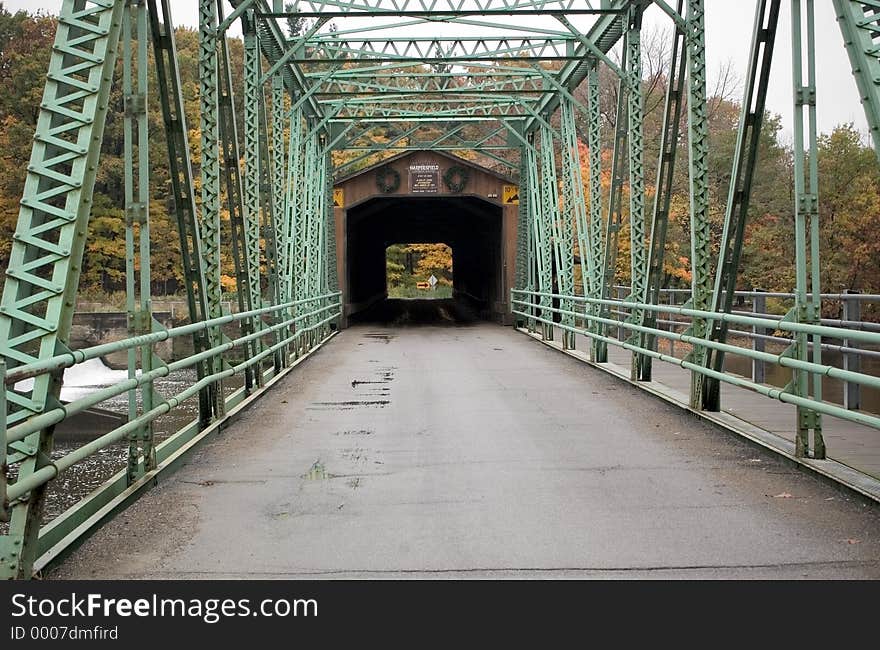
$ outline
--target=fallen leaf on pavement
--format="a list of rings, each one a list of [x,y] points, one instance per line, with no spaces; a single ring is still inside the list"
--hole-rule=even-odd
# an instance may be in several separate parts
[[[785,492],[781,493],[773,496],[773,498],[792,498],[793,496],[792,494]]]

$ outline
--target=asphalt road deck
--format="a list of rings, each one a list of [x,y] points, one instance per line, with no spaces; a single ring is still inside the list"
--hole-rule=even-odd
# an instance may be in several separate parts
[[[396,326],[361,324],[343,331],[202,449],[183,467],[93,536],[48,577],[63,578],[475,578],[880,578],[880,510],[697,418],[505,327],[479,324]]]

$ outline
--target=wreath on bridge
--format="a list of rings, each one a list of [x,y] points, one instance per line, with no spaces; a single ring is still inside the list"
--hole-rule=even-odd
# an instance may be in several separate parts
[[[462,192],[466,186],[469,180],[469,168],[458,165],[452,165],[443,173],[443,180],[445,185],[451,192],[455,193]]]
[[[400,187],[400,174],[396,170],[389,166],[384,166],[377,171],[376,176],[376,185],[380,192],[385,193],[393,193]]]

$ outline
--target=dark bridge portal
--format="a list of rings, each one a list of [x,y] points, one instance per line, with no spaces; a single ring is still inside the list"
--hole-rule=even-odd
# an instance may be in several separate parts
[[[347,262],[347,313],[351,316],[369,308],[387,297],[386,276],[386,247],[396,243],[447,243],[453,250],[453,282],[454,298],[472,307],[482,317],[500,321],[505,315],[496,312],[498,304],[505,302],[502,245],[502,207],[475,196],[437,196],[427,197],[403,196],[377,196],[347,210],[346,254]]]

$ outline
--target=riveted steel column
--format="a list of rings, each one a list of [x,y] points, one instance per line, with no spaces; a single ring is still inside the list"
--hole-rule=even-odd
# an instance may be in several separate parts
[[[537,153],[533,146],[528,146],[527,151],[528,185],[527,183],[528,205],[532,227],[532,236],[535,253],[537,287],[541,293],[552,293],[552,253],[549,229],[544,218],[544,210],[537,157]],[[552,319],[552,314],[547,308],[551,306],[551,299],[545,295],[539,297],[539,318]],[[541,329],[543,337],[548,340],[552,340],[552,327],[544,323]],[[530,144],[533,145],[531,133],[529,136]]]
[[[239,287],[239,291],[247,291],[251,308],[256,309],[262,307],[260,229],[260,134],[261,130],[260,117],[260,106],[262,91],[260,80],[262,75],[258,37],[254,24],[253,12],[249,10],[244,33],[244,157],[245,167],[243,203],[244,242],[248,287]],[[251,324],[252,331],[257,332],[263,329],[261,318],[255,317]],[[263,348],[262,340],[257,339],[252,346],[252,353],[259,354]],[[261,369],[258,364],[254,378],[258,386],[263,384]]]
[[[37,120],[36,130],[0,305],[0,352],[9,368],[51,357],[64,348],[70,331],[81,268],[95,178],[121,26],[124,0],[83,1],[67,0],[61,6],[58,25]],[[0,579],[31,577],[46,486],[40,486],[11,504],[11,519],[7,535],[0,536]],[[30,395],[7,391],[8,424],[19,422],[46,409],[58,399],[61,383],[61,373],[36,376]],[[53,441],[51,427],[10,446],[7,463],[19,463],[17,481],[21,481],[49,462]]]
[[[601,298],[603,283],[603,252],[605,226],[602,214],[601,159],[601,118],[599,96],[599,76],[598,59],[592,65],[588,74],[587,87],[589,169],[590,199],[589,246],[591,253],[587,260],[593,262],[588,267],[588,285],[585,285],[585,294],[592,298]],[[599,343],[596,339],[591,339],[590,353],[592,361],[598,361],[597,354]],[[596,305],[591,305],[587,308],[592,315],[600,315],[601,308]],[[598,324],[594,321],[590,321],[588,327],[591,332],[598,332]]]
[[[611,299],[612,288],[616,273],[620,229],[621,223],[624,159],[623,150],[626,145],[627,133],[627,103],[626,98],[628,87],[627,79],[621,77],[618,86],[618,101],[616,111],[616,125],[614,147],[612,157],[612,175],[607,218],[605,224],[604,251],[602,259],[602,273],[601,298],[605,300]],[[592,351],[593,361],[601,363],[607,362],[607,343],[594,338]],[[607,319],[611,317],[610,308],[603,304],[599,309],[600,316]],[[607,327],[603,322],[596,325],[597,335],[605,336]],[[623,65],[626,66],[628,48],[624,48]]]
[[[220,242],[220,187],[218,69],[217,11],[216,0],[199,0],[199,68],[201,151],[201,202],[200,227],[201,251],[205,264],[205,288],[208,318],[219,318],[222,314]],[[213,407],[216,416],[222,415],[225,410],[222,385],[219,381],[213,399]],[[209,343],[211,347],[221,345],[222,335],[220,327],[212,327],[209,331]],[[212,366],[215,372],[221,368],[222,358],[214,357]]]
[[[329,150],[324,155],[324,181],[325,185],[324,202],[324,208],[326,216],[325,236],[326,244],[326,283],[324,293],[336,292],[338,288],[337,259],[336,225],[335,220],[335,210],[333,202],[333,189],[332,158]]]
[[[818,323],[820,314],[818,179],[818,155],[816,121],[814,10],[813,0],[791,0],[794,119],[795,254],[796,270],[795,307],[789,317],[799,322]],[[821,414],[807,407],[797,406],[796,457],[810,456],[821,459],[825,457],[825,446],[822,431]],[[808,397],[810,390],[810,374],[803,370],[796,370],[792,387],[797,396]],[[793,354],[799,359],[805,361],[809,358],[808,334],[798,333],[795,338]],[[821,336],[814,336],[812,350],[813,363],[821,363]],[[821,374],[813,376],[813,399],[822,400]],[[812,455],[810,451],[810,430],[813,434]],[[804,26],[807,34],[804,44]]]
[[[236,282],[236,295],[239,311],[247,311],[255,307],[248,289],[251,283],[247,258],[244,192],[240,166],[241,156],[239,144],[238,121],[236,116],[230,52],[225,32],[218,34],[218,109],[219,139],[222,156],[222,172],[225,189],[227,210],[230,229],[230,242]],[[245,369],[245,390],[249,393],[256,382],[255,377],[261,374],[261,363]],[[243,335],[248,335],[254,331],[254,319],[244,319],[238,324]],[[255,356],[259,345],[258,341],[250,341],[246,347],[246,355]],[[217,1],[218,21],[223,21],[223,2]],[[226,336],[222,333],[221,338],[226,341]],[[227,361],[223,359],[222,363],[226,365]]]
[[[567,224],[574,224],[577,234],[578,249],[580,260],[580,273],[583,294],[588,295],[590,269],[596,265],[590,245],[590,237],[587,219],[577,135],[575,124],[574,104],[567,98],[561,100],[561,118],[560,127],[562,139],[561,149],[563,176],[563,214]],[[574,338],[572,334],[571,342],[574,346]]]
[[[553,133],[548,123],[541,125],[541,181],[542,209],[545,227],[551,233],[553,246],[552,254],[556,279],[554,292],[566,296],[572,296],[574,288],[573,242],[571,218],[560,212],[559,187],[556,170]],[[574,338],[572,332],[562,331],[562,344],[564,349],[573,348]],[[564,314],[559,318],[563,324],[573,326],[574,320],[572,314]],[[571,311],[573,306],[570,299],[562,298],[559,306],[566,311]]]
[[[126,303],[128,330],[130,337],[152,332],[150,272],[149,182],[149,146],[147,122],[147,38],[147,14],[145,0],[133,0],[126,6],[123,18],[123,93],[125,108],[123,124],[124,136],[125,193]],[[156,461],[152,438],[152,423],[147,423],[130,434],[127,476],[130,483],[144,472],[153,469]],[[128,351],[128,377],[135,378],[138,368],[138,355],[143,372],[151,372],[153,365],[153,351],[149,344],[138,349],[132,348]],[[153,387],[145,384],[141,390],[143,412],[153,408]],[[137,391],[133,388],[129,393],[128,416],[130,421],[138,417]],[[136,89],[131,77],[137,74]],[[131,33],[134,21],[136,34]]]
[[[279,282],[279,263],[278,224],[282,216],[276,209],[275,190],[272,184],[273,178],[277,176],[283,177],[279,169],[277,174],[272,168],[269,141],[269,129],[264,86],[259,91],[259,145],[260,149],[259,164],[259,190],[262,213],[261,230],[264,241],[265,259],[268,287],[271,304],[281,304],[285,302],[281,296],[281,288]],[[280,345],[286,338],[282,330],[278,328],[272,336],[279,346],[273,356],[273,362],[276,373],[281,371],[287,364],[287,345]],[[270,318],[273,326],[288,319],[282,312],[273,312]]]
[[[660,304],[660,294],[664,277],[663,268],[665,259],[666,239],[679,135],[686,68],[685,37],[681,27],[676,24],[673,30],[669,78],[667,84],[656,181],[647,270],[647,280],[637,300],[654,305]],[[650,381],[652,377],[652,360],[651,356],[634,354],[637,365],[637,380]],[[644,310],[640,313],[642,326],[653,328],[657,326],[658,313],[651,310]],[[641,333],[639,339],[643,348],[656,349],[656,335]],[[677,10],[680,16],[683,6],[683,0],[679,0]]]
[[[686,23],[686,45],[687,61],[689,174],[691,247],[691,298],[687,305],[699,310],[708,310],[710,306],[712,285],[711,265],[711,236],[709,214],[708,145],[708,120],[707,109],[704,28],[704,0],[688,0]],[[701,408],[704,375],[694,371],[691,375],[690,392],[690,404],[692,408]],[[704,337],[707,331],[708,324],[704,318],[693,318],[690,334],[698,338]],[[706,349],[696,345],[688,356],[689,360],[700,365],[705,365]]]
[[[640,3],[630,7],[629,26],[626,37],[627,56],[625,69],[626,75],[628,107],[628,137],[630,236],[630,265],[631,287],[629,299],[636,301],[641,300],[646,282],[647,256],[645,240],[644,153],[641,38],[642,9]]]
[[[735,150],[712,301],[712,311],[730,313],[733,305],[749,208],[752,179],[756,168],[778,18],[781,0],[760,0],[756,7],[749,62]],[[704,380],[703,409],[717,411],[721,408],[721,381],[708,377]],[[707,336],[711,341],[726,342],[729,323],[718,318],[712,322]],[[724,353],[719,350],[708,350],[706,360],[707,366],[718,372],[724,371]]]
[[[279,73],[272,77],[271,88],[271,162],[268,167],[268,179],[271,185],[272,210],[274,215],[275,239],[277,250],[276,265],[279,277],[280,302],[291,302],[292,287],[284,274],[289,265],[289,247],[287,239],[289,231],[285,212],[288,176],[285,172],[287,161],[285,142],[285,109],[283,81]]]
[[[157,89],[162,114],[168,152],[169,173],[180,247],[189,318],[194,323],[207,319],[205,264],[202,254],[196,204],[194,174],[191,160],[187,127],[173,24],[170,9],[170,0],[148,0],[148,10],[156,69]],[[199,390],[199,420],[201,428],[208,425],[213,413],[215,387],[211,385]],[[194,351],[197,353],[208,349],[207,333],[202,329],[192,334]],[[197,377],[201,379],[211,373],[211,364],[204,360],[196,365]]]
[[[529,219],[525,186],[527,179],[527,172],[526,168],[527,156],[524,145],[520,149],[519,172],[519,197],[517,217],[517,228],[515,282],[515,288],[521,290],[529,290],[529,262],[530,258]],[[528,324],[514,320],[516,326],[522,327]],[[522,310],[521,306],[511,304],[511,310],[516,309]]]
[[[872,138],[876,155],[880,161],[880,62],[876,39],[880,29],[880,4],[875,0],[832,0],[858,89]]]

